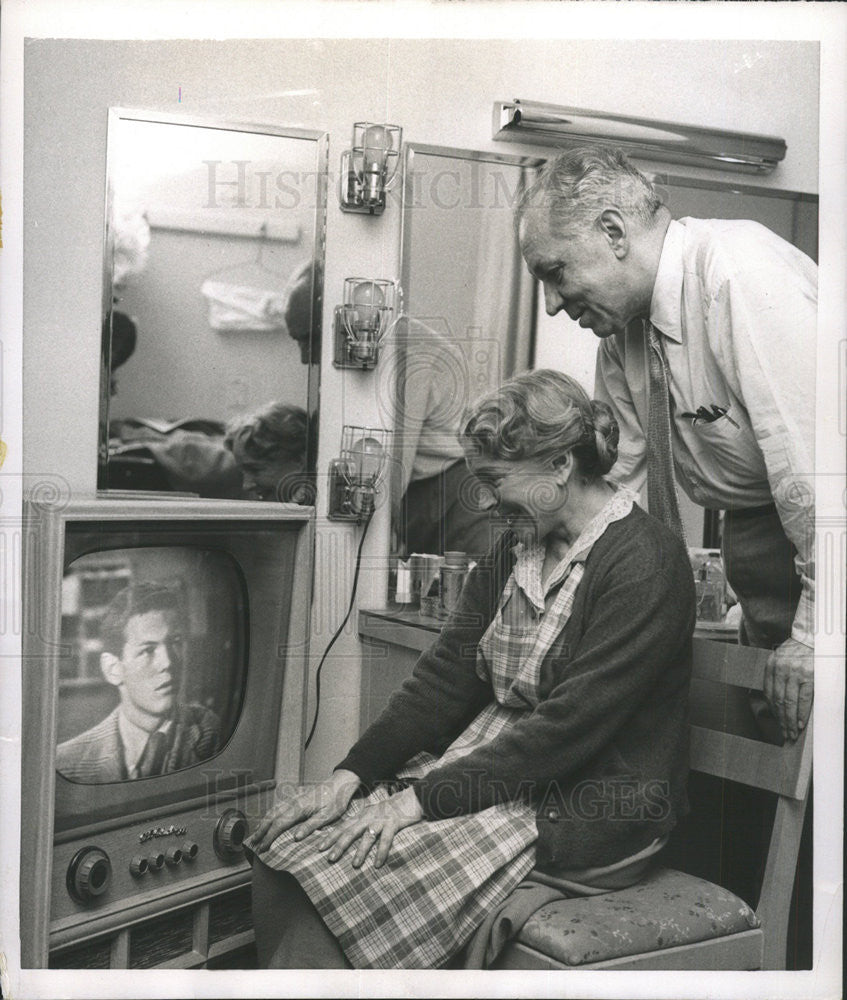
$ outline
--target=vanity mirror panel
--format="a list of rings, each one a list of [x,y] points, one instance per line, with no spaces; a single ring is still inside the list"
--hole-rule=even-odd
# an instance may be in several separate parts
[[[224,445],[225,427],[273,403],[286,405],[281,422],[297,443],[292,463],[309,479],[316,457],[322,287],[327,173],[327,138],[324,133],[265,125],[231,124],[112,108],[109,117],[100,437],[99,488],[179,491],[211,497],[277,498],[276,489],[264,489]],[[308,489],[279,499],[309,500]]]
[[[392,379],[382,377],[387,405],[383,416],[395,430],[395,459],[392,475],[394,555],[462,549],[472,555],[487,547],[488,518],[458,517],[466,484],[461,481],[464,463],[455,438],[465,408],[483,392],[531,365],[534,339],[536,290],[523,262],[512,221],[515,205],[543,162],[537,158],[406,143],[402,213],[402,283],[405,318],[396,326],[385,357]]]

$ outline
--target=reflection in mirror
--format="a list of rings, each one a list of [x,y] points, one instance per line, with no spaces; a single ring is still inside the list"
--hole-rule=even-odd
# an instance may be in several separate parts
[[[203,496],[312,501],[317,438],[317,405],[327,144],[323,133],[255,125],[230,125],[112,109],[109,122],[103,364],[99,488],[178,491]]]
[[[386,350],[383,372],[390,371],[395,434],[395,460],[392,471],[393,553],[404,558],[413,553],[442,554],[446,551],[462,551],[476,559],[488,549],[497,527],[486,512],[476,509],[474,484],[467,471],[457,435],[466,407],[481,394],[530,365],[535,323],[535,289],[523,263],[513,225],[513,210],[525,187],[532,183],[541,160],[534,158],[407,144],[403,196],[402,281],[406,310]]]
[[[156,776],[187,768],[214,756],[230,739],[238,719],[246,679],[243,670],[246,629],[246,607],[239,568],[229,554],[214,550],[150,547],[91,553],[75,559],[64,576],[62,591],[62,640],[71,651],[59,680],[57,770],[71,782],[95,784]]]

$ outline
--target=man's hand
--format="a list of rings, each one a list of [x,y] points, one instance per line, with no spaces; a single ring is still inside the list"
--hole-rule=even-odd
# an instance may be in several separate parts
[[[795,740],[808,721],[813,697],[813,678],[814,650],[790,637],[771,654],[766,667],[763,692],[780,727],[784,738],[788,740]]]
[[[353,843],[358,843],[351,862],[354,868],[360,867],[371,849],[376,845],[375,867],[381,867],[388,855],[394,836],[403,828],[419,822],[423,817],[423,811],[411,786],[381,802],[366,807],[330,831],[326,831],[317,847],[319,851],[329,850],[328,860],[335,863]]]
[[[328,780],[313,785],[301,786],[286,796],[280,803],[269,810],[247,842],[248,846],[258,853],[264,853],[279,835],[294,826],[294,839],[299,841],[317,829],[334,821],[344,813],[353,795],[361,783],[360,778],[353,772],[341,769],[335,771]]]

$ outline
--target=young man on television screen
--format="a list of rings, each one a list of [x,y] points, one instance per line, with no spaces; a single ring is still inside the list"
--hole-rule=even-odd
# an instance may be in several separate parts
[[[220,723],[215,713],[199,704],[181,704],[177,701],[183,665],[180,602],[179,595],[162,584],[151,582],[127,586],[112,599],[102,623],[103,650],[100,665],[105,679],[117,688],[121,702],[97,725],[58,745],[56,769],[68,780],[86,783],[99,783],[147,777],[169,773],[210,758],[219,748]]]

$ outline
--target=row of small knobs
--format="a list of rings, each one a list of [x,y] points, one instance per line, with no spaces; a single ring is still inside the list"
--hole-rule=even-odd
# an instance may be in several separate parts
[[[141,877],[149,871],[157,871],[162,869],[166,864],[171,867],[175,867],[183,861],[194,861],[199,853],[199,845],[191,841],[186,841],[179,847],[169,847],[163,852],[154,853],[146,857],[139,855],[133,857],[130,863],[130,873],[135,877]]]
[[[91,845],[78,850],[68,866],[66,878],[67,889],[71,896],[81,902],[86,902],[103,894],[111,883],[112,865],[108,854],[101,848]],[[213,845],[216,854],[225,861],[231,861],[243,856],[243,842],[249,832],[246,818],[240,810],[231,809],[225,811],[217,822],[213,837]],[[130,862],[130,872],[133,877],[140,878],[148,872],[161,870],[165,865],[175,867],[185,861],[193,862],[199,854],[199,845],[192,841],[186,841],[180,846],[170,846],[162,852],[155,852],[147,856],[135,855]]]

